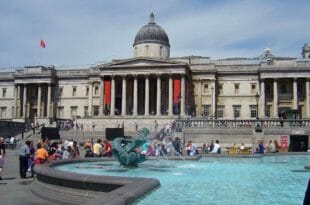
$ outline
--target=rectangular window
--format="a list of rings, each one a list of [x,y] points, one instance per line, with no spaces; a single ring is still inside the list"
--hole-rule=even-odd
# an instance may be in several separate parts
[[[271,115],[270,116],[271,112],[271,106],[266,106],[266,114],[265,112],[266,117],[270,117]]]
[[[88,113],[88,106],[84,106],[84,115],[85,117],[89,116]]]
[[[204,84],[203,87],[203,92],[204,94],[208,93],[208,84]]]
[[[217,109],[217,118],[223,118],[224,116],[224,112],[225,106],[218,106]]]
[[[95,116],[99,116],[99,106],[93,106],[93,115]]]
[[[5,98],[6,97],[7,89],[6,88],[2,88],[2,97]]]
[[[223,94],[223,84],[219,84],[218,87],[218,94]]]
[[[72,87],[72,96],[76,96],[77,87]]]
[[[251,94],[255,94],[256,92],[256,84],[251,84]]]
[[[256,118],[257,116],[257,105],[250,105],[250,117],[252,118]]]
[[[71,108],[71,117],[76,117],[77,115],[77,106],[73,106],[69,107]]]
[[[234,94],[239,94],[239,83],[235,83],[237,84],[234,84]]]
[[[6,118],[6,115],[7,107],[0,107],[0,118]]]
[[[210,111],[211,105],[203,105],[203,109],[202,116],[209,116],[210,115]]]
[[[63,95],[63,87],[60,87],[59,90],[59,96],[62,97]]]
[[[57,114],[59,118],[64,118],[64,107],[58,107],[58,113]]]
[[[89,86],[87,86],[86,89],[86,96],[89,96]]]
[[[94,94],[95,96],[99,95],[99,86],[95,86]]]
[[[241,112],[240,114],[241,110],[241,105],[235,105],[233,106],[234,116],[235,120],[236,118],[240,118]]]

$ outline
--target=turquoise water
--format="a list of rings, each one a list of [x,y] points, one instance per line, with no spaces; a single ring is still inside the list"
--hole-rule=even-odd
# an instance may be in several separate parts
[[[304,165],[310,165],[310,155],[301,155],[297,156],[268,156],[260,158],[203,158],[198,161],[179,161],[149,160],[139,165],[139,168],[133,169],[126,169],[121,167],[118,162],[97,162],[73,164],[58,166],[57,169],[74,172],[98,175],[124,176],[137,177],[156,178],[160,180],[161,186],[136,202],[137,205],[162,204],[166,205],[183,204],[201,204],[220,205],[225,204],[240,205],[245,204],[264,205],[268,204],[291,205],[298,205],[302,204],[308,180],[310,176],[310,172],[304,170]]]

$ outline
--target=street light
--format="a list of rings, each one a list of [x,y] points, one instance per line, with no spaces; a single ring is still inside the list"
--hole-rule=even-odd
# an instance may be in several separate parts
[[[258,112],[258,108],[259,100],[260,94],[259,96],[258,91],[255,96],[256,102],[256,108],[257,112],[256,115],[256,119],[259,119]]]
[[[180,120],[181,108],[181,100],[182,96],[179,95],[177,98],[178,98],[178,106],[177,104],[178,108],[178,113],[179,111],[178,115],[179,113],[178,117]]]
[[[214,100],[214,88],[215,87],[211,86],[211,100],[212,114],[213,123],[212,124],[213,128],[215,126],[214,117],[215,119],[215,115]]]

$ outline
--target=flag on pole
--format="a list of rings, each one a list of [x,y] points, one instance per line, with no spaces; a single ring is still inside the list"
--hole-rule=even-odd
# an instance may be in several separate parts
[[[46,46],[45,41],[43,40],[40,41],[40,46],[43,48],[47,47]]]

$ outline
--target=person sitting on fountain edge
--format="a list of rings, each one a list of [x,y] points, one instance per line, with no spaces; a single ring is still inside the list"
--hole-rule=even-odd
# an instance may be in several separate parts
[[[216,140],[214,144],[214,147],[212,151],[210,152],[213,154],[220,154],[221,152],[221,147],[219,143],[219,140]]]
[[[192,143],[191,139],[189,142],[188,140],[188,143],[186,147],[187,152],[189,156],[193,156],[197,154],[197,145]]]

